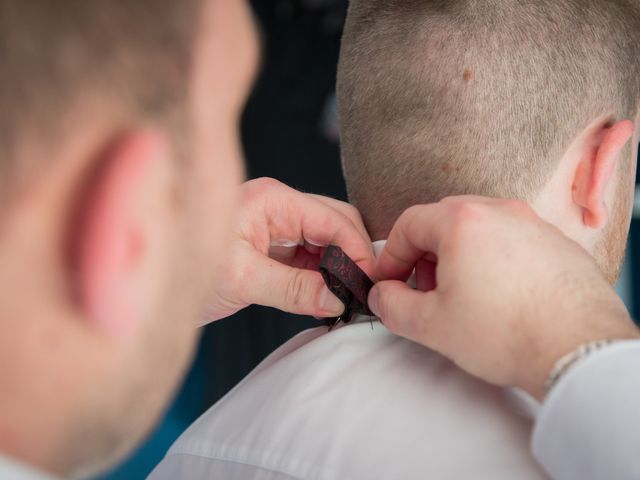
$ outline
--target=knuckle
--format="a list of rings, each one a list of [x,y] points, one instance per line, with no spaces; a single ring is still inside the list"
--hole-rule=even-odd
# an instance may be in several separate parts
[[[389,300],[387,296],[381,295],[379,301],[379,315],[383,322],[386,327],[390,330],[395,332],[397,330],[397,326],[394,318],[390,313],[391,309],[389,305]]]
[[[219,284],[222,291],[226,292],[226,295],[233,297],[227,300],[246,302],[250,294],[247,285],[253,285],[256,274],[255,269],[252,265],[245,262],[240,262],[235,259],[227,264],[222,270],[219,275],[221,280]]]
[[[403,212],[400,217],[398,223],[404,223],[408,225],[413,223],[421,214],[423,210],[424,206],[422,205],[413,205]]]
[[[345,203],[345,214],[352,219],[356,221],[361,221],[362,218],[359,210],[354,206],[350,204]]]
[[[270,177],[261,177],[250,181],[249,183],[252,183],[258,188],[266,189],[271,188],[275,188],[279,187],[283,185],[280,181]]]
[[[441,199],[438,203],[450,206],[460,204],[465,203],[477,202],[483,198],[473,195],[465,194],[463,195],[459,195],[449,196]]]
[[[246,202],[250,202],[262,197],[265,193],[283,187],[282,183],[272,178],[266,177],[261,177],[244,183],[242,188],[243,200]]]
[[[285,300],[286,304],[295,309],[298,309],[305,306],[308,290],[307,283],[305,280],[305,276],[303,271],[298,269],[292,269],[285,292]]]
[[[384,323],[389,329],[393,331],[397,331],[399,326],[397,320],[395,313],[397,305],[396,299],[398,298],[394,295],[389,295],[387,291],[386,293],[383,289],[380,293],[379,302],[379,312],[382,319]]]
[[[457,223],[465,224],[470,221],[477,221],[483,219],[486,213],[486,206],[472,201],[464,201],[455,205],[453,209],[453,216]]]
[[[446,249],[450,253],[457,250],[465,245],[469,243],[469,238],[475,238],[482,233],[480,229],[486,219],[488,214],[488,207],[474,202],[463,202],[455,205],[451,212]],[[443,252],[446,251],[443,246]]]
[[[450,196],[448,197],[442,198],[438,203],[442,205],[453,205],[460,202],[461,201],[461,197],[457,196]]]
[[[528,203],[523,201],[517,200],[510,200],[507,204],[508,208],[515,213],[526,217],[530,217],[535,216],[535,212]]]
[[[407,217],[415,217],[415,216],[420,214],[420,213],[423,209],[423,205],[413,205],[406,210],[403,215]]]

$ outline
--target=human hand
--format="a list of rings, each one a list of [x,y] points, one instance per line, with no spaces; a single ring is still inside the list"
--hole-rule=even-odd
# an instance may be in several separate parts
[[[544,383],[557,360],[581,345],[596,340],[634,338],[640,337],[625,308],[588,253],[553,226],[542,221],[526,203],[475,197],[454,197],[435,204],[412,207],[403,214],[395,225],[377,264],[377,276],[380,281],[370,292],[369,305],[391,331],[425,345],[452,359],[459,367],[471,374],[494,384],[521,387],[540,400],[544,395]],[[411,289],[405,283],[415,266],[418,290]]]
[[[368,275],[373,276],[375,264],[371,242],[357,210],[349,204],[333,199],[299,192],[273,179],[263,178],[246,182],[242,186],[239,216],[227,257],[222,265],[218,266],[218,284],[215,289],[208,321],[224,318],[251,304],[268,306],[292,313],[324,317],[336,317],[344,311],[344,306],[326,287],[318,268],[324,247],[331,245],[340,246]]]

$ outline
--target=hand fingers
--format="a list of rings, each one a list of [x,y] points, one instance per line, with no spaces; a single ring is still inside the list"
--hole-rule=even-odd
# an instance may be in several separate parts
[[[371,309],[382,321],[387,328],[396,334],[428,346],[437,346],[437,336],[435,330],[438,302],[438,295],[435,291],[425,292],[414,290],[401,281],[384,281],[376,284],[370,292],[368,302]]]
[[[273,180],[262,179],[254,182],[246,187],[257,191],[249,192],[254,198],[255,203],[261,211],[260,215],[255,215],[255,209],[251,209],[252,217],[246,230],[245,236],[256,236],[269,242],[287,240],[298,242],[305,241],[313,245],[320,246],[336,245],[342,248],[368,275],[373,276],[375,269],[375,262],[369,236],[346,215],[326,202],[299,192]],[[263,245],[261,240],[261,250],[267,254],[270,244]]]
[[[371,238],[365,228],[359,213],[354,207],[344,202],[329,198],[316,195],[307,195],[310,200],[314,200],[326,209],[326,213],[319,211],[315,212],[311,209],[304,212],[303,229],[306,235],[305,240],[313,245],[324,247],[331,245],[336,245],[342,248],[353,261],[371,277],[375,274],[375,259],[373,254]],[[333,234],[330,229],[321,233],[317,227],[316,218],[321,221],[320,215],[332,215],[335,211],[335,217]],[[327,241],[321,242],[317,240],[328,237]]]
[[[353,205],[333,198],[311,194],[310,196],[330,207],[331,207],[340,212],[351,220],[363,237],[371,243],[371,240],[363,221],[360,213]]]
[[[323,250],[323,246],[318,246],[303,240],[303,246],[290,241],[285,243],[285,245],[279,245],[282,241],[272,245],[269,251],[269,256],[285,264],[299,268],[304,268],[317,270]],[[352,221],[354,226],[365,240],[369,243],[372,243],[370,237],[365,227],[360,214],[358,210],[348,203],[329,197],[312,194],[307,194],[312,198],[335,210],[348,218]]]
[[[252,266],[248,269],[251,273],[250,278],[246,279],[247,286],[246,303],[254,303],[275,308],[290,313],[314,316],[319,318],[336,317],[344,312],[344,304],[328,290],[320,273],[316,271],[292,267],[278,262],[257,252],[253,251],[247,254],[247,265]]]
[[[268,256],[284,264],[301,268],[317,269],[318,267],[323,250],[322,247],[305,242],[301,245],[291,242],[288,246],[280,244],[284,242],[272,242],[269,251]]]
[[[399,280],[406,281],[420,259],[424,258],[425,254],[429,252],[439,256],[441,243],[446,237],[448,222],[447,217],[451,204],[442,203],[438,204],[422,205],[412,207],[402,214],[392,229],[387,242],[378,260],[377,269],[377,275],[380,280]]]
[[[437,204],[419,205],[410,208],[402,214],[392,229],[384,249],[378,261],[377,270],[378,279],[383,280],[393,279],[406,280],[414,269],[418,261],[428,253],[435,254],[436,257],[443,257],[455,243],[461,232],[461,227],[486,220],[487,215],[499,208],[512,210],[516,209],[522,213],[533,214],[532,210],[522,202],[492,199],[472,196],[448,197]],[[470,234],[467,229],[464,234]]]
[[[415,269],[417,290],[424,292],[434,290],[437,286],[437,261],[423,259],[418,261]]]

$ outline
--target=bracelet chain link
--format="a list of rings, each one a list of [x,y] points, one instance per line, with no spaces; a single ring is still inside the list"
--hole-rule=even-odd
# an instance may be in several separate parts
[[[600,340],[581,345],[575,350],[562,357],[555,365],[548,377],[545,383],[545,391],[547,395],[564,375],[575,365],[591,354],[604,348],[615,342],[611,340]]]

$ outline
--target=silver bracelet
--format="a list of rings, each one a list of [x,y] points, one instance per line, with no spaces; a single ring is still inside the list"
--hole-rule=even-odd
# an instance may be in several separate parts
[[[547,395],[558,382],[560,378],[564,376],[572,367],[591,354],[604,348],[615,342],[611,340],[599,340],[582,345],[575,350],[564,356],[559,360],[556,363],[553,369],[549,375],[545,383],[545,391]]]

